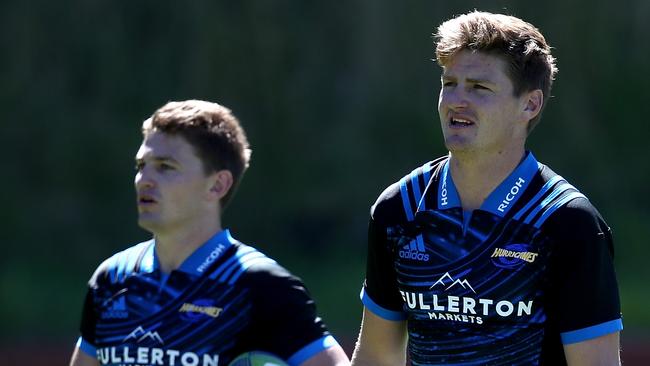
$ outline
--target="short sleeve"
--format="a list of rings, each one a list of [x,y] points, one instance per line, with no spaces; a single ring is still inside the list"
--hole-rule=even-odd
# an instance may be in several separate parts
[[[372,209],[368,227],[368,243],[366,277],[360,296],[365,307],[376,315],[388,320],[399,321],[406,319],[406,314],[403,310],[403,301],[398,289],[393,260],[393,252],[387,238],[387,229],[386,222],[391,221],[389,215],[393,215],[398,212],[402,214],[403,210],[397,201],[399,193],[397,186],[393,185],[384,192]]]
[[[88,354],[89,356],[96,357],[95,344],[95,330],[97,317],[94,305],[93,296],[93,290],[89,287],[87,290],[84,301],[81,314],[80,331],[81,335],[77,344],[81,350]]]
[[[611,230],[593,206],[585,199],[577,199],[556,213],[554,218],[548,222],[556,244],[551,262],[551,302],[550,311],[556,322],[563,344],[577,343],[621,330],[622,326],[619,294],[613,260],[613,242]]]
[[[330,334],[322,320],[317,314],[315,303],[301,280],[277,265],[254,269],[247,277],[252,292],[253,308],[253,316],[255,347],[277,355],[288,361],[292,365],[298,365],[317,353],[338,343]]]

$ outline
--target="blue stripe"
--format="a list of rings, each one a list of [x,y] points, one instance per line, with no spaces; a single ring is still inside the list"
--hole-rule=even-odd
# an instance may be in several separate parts
[[[623,329],[622,319],[616,319],[593,326],[573,331],[561,333],[561,339],[563,344],[570,344],[584,341],[619,331]]]
[[[572,192],[555,203],[549,207],[535,223],[534,225],[537,229],[544,223],[549,216],[559,208],[570,201],[576,198],[580,198],[581,197],[586,199],[586,196],[579,192]]]
[[[96,347],[91,344],[84,339],[80,336],[77,341],[76,346],[82,351],[88,355],[94,358],[97,358],[97,354]]]
[[[558,181],[563,179],[560,175],[556,175],[548,181],[534,197],[513,217],[515,220],[519,220],[524,213],[530,209],[532,205],[536,203],[541,197],[543,195],[549,190],[550,190],[552,186],[556,184]]]
[[[226,282],[227,278],[237,271],[240,270],[244,262],[257,258],[264,257],[263,254],[255,250],[244,254],[238,257],[236,261],[217,279],[221,282]]]
[[[523,223],[529,224],[534,218],[541,210],[546,208],[546,206],[550,204],[552,200],[553,200],[558,196],[568,190],[574,187],[565,181],[554,188],[550,195],[545,198],[526,218]]]
[[[248,253],[256,251],[251,247],[244,247],[243,249],[239,250],[230,258],[209,276],[211,279],[215,279],[222,273],[231,269],[231,267],[236,266],[238,261],[239,261],[240,257]]]
[[[378,316],[384,319],[394,321],[400,321],[408,319],[406,315],[403,311],[393,311],[385,309],[377,304],[369,297],[365,291],[365,288],[362,288],[360,295],[361,300],[365,307],[373,313]]]
[[[254,265],[259,264],[272,264],[276,263],[275,261],[265,256],[265,257],[258,258],[254,258],[250,260],[245,263],[243,263],[241,269],[235,274],[232,277],[228,282],[229,286],[230,285],[234,284],[241,275],[246,272],[247,269]]]
[[[427,163],[423,168],[424,172],[423,174],[425,191],[426,193],[426,189],[429,184],[430,179],[431,177],[431,173],[430,173],[432,169],[431,163]],[[420,202],[419,207],[418,209],[422,211],[426,210],[426,206],[425,201],[427,200],[422,199]]]
[[[417,207],[422,198],[418,181],[418,176],[420,171],[421,173],[421,168],[419,168],[412,171],[410,177],[413,189],[413,190],[416,206]]]
[[[296,366],[301,364],[313,356],[322,351],[333,346],[338,345],[338,343],[332,335],[328,335],[310,343],[299,351],[294,354],[287,360],[288,364],[292,366]]]
[[[426,251],[425,248],[422,235],[421,234],[416,237],[417,243],[417,247],[419,252],[424,252]]]
[[[404,177],[400,182],[400,190],[404,208],[407,218],[408,221],[413,221],[414,217],[413,218],[413,213],[411,207],[408,196],[407,183],[407,181]]]

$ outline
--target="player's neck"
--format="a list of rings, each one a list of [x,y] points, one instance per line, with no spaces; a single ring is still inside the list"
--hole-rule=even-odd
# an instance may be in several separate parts
[[[509,151],[500,151],[492,154],[483,152],[479,154],[458,154],[450,153],[450,172],[455,185],[461,200],[462,208],[466,211],[471,211],[480,208],[484,201],[505,178],[512,173],[522,160],[525,154],[525,150],[523,146],[519,148],[515,148]]]
[[[179,268],[182,263],[196,250],[222,229],[220,219],[217,220],[187,224],[176,230],[172,230],[154,233],[156,244],[156,252],[158,256],[160,267],[163,272],[167,273]]]

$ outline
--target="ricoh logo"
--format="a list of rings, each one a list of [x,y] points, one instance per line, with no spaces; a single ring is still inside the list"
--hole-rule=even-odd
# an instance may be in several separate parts
[[[523,178],[519,177],[517,181],[515,183],[502,201],[497,208],[500,212],[505,212],[505,210],[515,198],[522,188],[524,183],[526,182]]]
[[[225,246],[223,244],[219,244],[205,259],[202,264],[197,267],[197,271],[201,273],[205,271],[223,252],[225,250]]]
[[[219,355],[206,354],[200,355],[193,352],[184,352],[173,349],[166,349],[155,347],[147,347],[139,346],[132,348],[123,344],[123,346],[106,347],[97,349],[97,357],[100,364],[105,365],[134,366],[157,365],[196,366],[218,366]],[[152,331],[145,331],[143,327],[139,326],[123,339],[123,343],[140,343],[145,342],[163,345],[164,343],[158,332]]]
[[[448,196],[447,183],[447,179],[444,179],[442,183],[442,185],[440,194],[440,198],[441,206],[446,206],[448,203]]]
[[[497,300],[465,296],[439,295],[435,293],[427,293],[400,291],[402,297],[408,308],[426,311],[430,320],[444,320],[482,325],[485,321],[484,317],[496,315],[502,317],[508,317],[515,316],[519,317],[532,314],[533,301],[519,301],[515,304],[507,300]],[[441,288],[445,291],[461,288],[476,294],[474,289],[466,279],[454,279],[448,272],[442,275],[429,289]]]
[[[404,259],[408,259],[418,261],[425,262],[429,261],[429,254],[427,254],[425,249],[423,240],[420,234],[416,239],[412,240],[409,244],[405,245],[398,253],[399,257]]]
[[[495,266],[508,269],[514,269],[520,267],[526,263],[534,263],[539,254],[540,253],[532,252],[530,246],[526,244],[510,244],[502,248],[496,248],[491,256],[492,262]]]

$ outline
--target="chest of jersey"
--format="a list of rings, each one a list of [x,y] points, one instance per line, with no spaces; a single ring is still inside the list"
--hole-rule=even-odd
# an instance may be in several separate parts
[[[218,365],[221,352],[232,348],[235,341],[241,338],[250,322],[251,310],[248,289],[230,285],[205,278],[197,278],[181,272],[173,272],[164,282],[158,272],[132,275],[122,280],[100,286],[93,298],[97,318],[95,330],[98,360],[105,365]]]
[[[413,222],[388,228],[388,240],[393,249],[398,286],[409,321],[411,356],[417,362],[419,348],[422,356],[421,362],[443,363],[452,360],[472,360],[456,353],[488,347],[492,353],[508,352],[510,358],[518,354],[532,362],[538,355],[546,318],[545,299],[547,287],[548,258],[551,251],[551,242],[538,228],[477,209],[466,223],[459,208],[418,212]],[[432,354],[431,348],[445,351]]]

